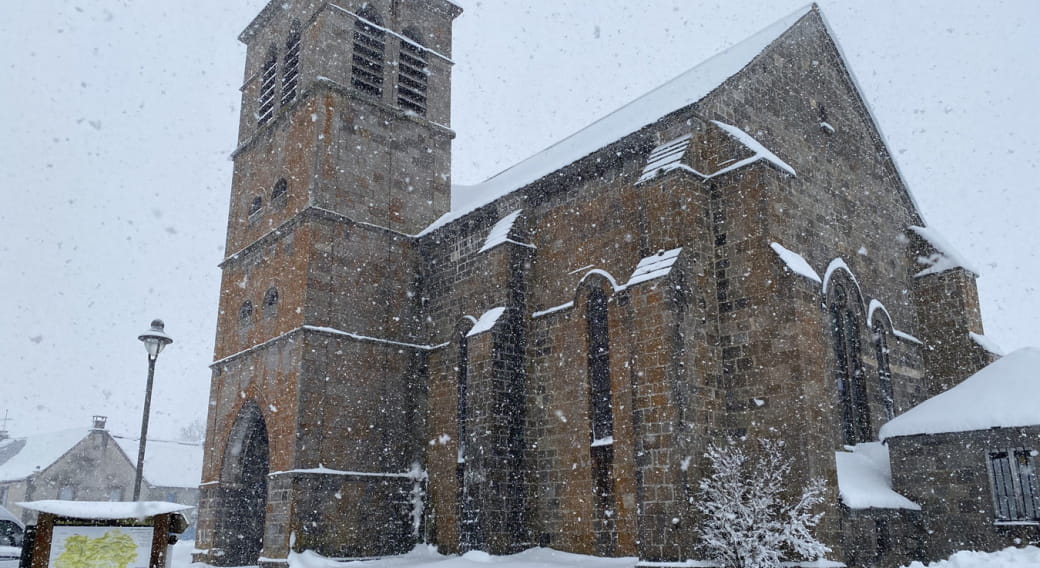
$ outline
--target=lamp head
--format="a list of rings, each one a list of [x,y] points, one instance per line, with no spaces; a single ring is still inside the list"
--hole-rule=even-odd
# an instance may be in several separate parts
[[[151,322],[150,329],[139,335],[138,339],[143,342],[148,353],[150,359],[155,359],[165,346],[173,342],[173,339],[164,332],[164,322],[160,319],[156,319]]]

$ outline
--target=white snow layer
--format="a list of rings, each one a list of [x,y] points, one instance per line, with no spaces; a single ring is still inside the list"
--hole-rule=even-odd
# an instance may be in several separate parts
[[[0,460],[4,460],[5,456],[9,456],[0,466],[0,481],[13,481],[23,479],[50,466],[90,433],[88,428],[76,428],[56,432],[42,433],[26,437],[8,439],[0,443]]]
[[[659,251],[655,254],[641,259],[634,270],[628,281],[623,287],[626,288],[647,281],[665,276],[669,273],[671,269],[682,250],[682,247],[663,251]]]
[[[857,287],[857,289],[862,295],[858,281],[852,271],[841,257],[832,260],[829,264],[825,272],[822,283],[823,292],[826,293],[830,279],[835,271],[841,269],[847,272],[849,276]]]
[[[790,250],[775,242],[771,242],[770,246],[792,272],[810,279],[822,284],[822,280],[818,274],[802,256]]]
[[[793,176],[797,176],[795,170],[788,164],[774,154],[749,134],[737,127],[713,120],[712,122],[721,128],[729,135],[741,143],[755,154],[751,157],[726,168],[727,171],[758,160],[763,158]],[[711,175],[715,176],[723,172],[721,170]]]
[[[971,332],[969,332],[969,337],[986,351],[995,355],[1002,356],[1005,354],[1002,348],[993,341],[984,335]]]
[[[649,156],[645,167],[636,183],[638,184],[674,169],[680,165],[692,139],[692,135],[687,134],[660,145],[653,150]]]
[[[925,401],[882,426],[879,432],[880,439],[902,436],[979,430],[997,427],[1015,427],[1040,425],[1040,406],[1036,402],[1040,395],[1040,349],[1027,347],[1015,351],[992,363],[949,390]]]
[[[147,441],[143,477],[150,485],[164,487],[197,488],[201,479],[203,455],[203,445],[199,444],[149,439]],[[131,462],[136,464],[139,438],[112,435],[118,446]]]
[[[851,509],[865,509],[872,508],[920,510],[920,506],[892,490],[888,447],[879,442],[856,444],[851,452],[843,451],[835,453],[839,493],[842,501]]]
[[[1040,565],[1040,549],[1035,546],[1027,546],[1023,548],[1016,548],[1010,547],[997,552],[960,551],[951,555],[948,559],[924,564],[919,561],[914,561],[904,568],[1034,568]]]
[[[502,218],[492,227],[487,236],[484,244],[478,253],[484,252],[504,243],[511,243],[531,248],[535,247],[529,244],[516,241],[509,238],[509,235],[516,221],[522,212],[521,210],[517,210]]]
[[[495,307],[485,312],[477,321],[467,334],[466,337],[471,337],[483,332],[490,330],[495,324],[505,311],[506,307]]]
[[[636,564],[636,559],[632,557],[606,558],[589,556],[558,551],[547,548],[533,548],[516,554],[505,556],[493,556],[483,551],[471,551],[459,556],[448,556],[439,554],[435,546],[419,544],[410,552],[403,555],[387,557],[373,560],[339,561],[327,558],[310,551],[300,553],[290,552],[288,562],[289,568],[338,568],[353,567],[376,568],[471,568],[492,564],[498,568],[630,568]]]
[[[962,268],[980,276],[980,271],[970,265],[946,240],[943,236],[933,229],[919,226],[908,227],[923,238],[935,249],[936,253],[927,257],[918,257],[917,262],[926,267],[914,275],[917,277],[940,273],[955,268]]]
[[[37,501],[17,503],[22,507],[27,509],[60,516],[83,519],[139,519],[167,513],[186,511],[194,507],[176,503],[157,501],[134,501],[126,502],[41,500]]]
[[[745,67],[769,45],[813,8],[807,5],[750,37],[702,63],[570,136],[477,185],[453,187],[452,209],[418,234],[426,234],[502,196],[529,184],[602,148],[654,122],[674,111],[699,101],[725,81]]]

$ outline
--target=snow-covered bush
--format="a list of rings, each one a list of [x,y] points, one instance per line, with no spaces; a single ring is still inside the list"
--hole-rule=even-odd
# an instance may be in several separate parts
[[[823,513],[813,513],[811,508],[822,501],[823,481],[813,479],[797,498],[787,495],[785,480],[790,472],[791,460],[782,454],[783,441],[759,440],[760,451],[750,452],[739,442],[712,444],[706,453],[711,470],[711,474],[700,481],[696,508],[705,516],[697,529],[705,552],[710,559],[729,568],[777,568],[785,558],[817,560],[831,550],[813,536],[812,530],[818,523]]]

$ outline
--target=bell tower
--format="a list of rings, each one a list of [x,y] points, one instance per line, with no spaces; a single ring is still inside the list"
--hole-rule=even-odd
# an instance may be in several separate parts
[[[414,491],[421,478],[415,465],[422,462],[426,328],[418,313],[415,276],[420,262],[413,236],[448,210],[450,194],[450,90],[452,22],[462,10],[449,0],[272,0],[238,37],[247,47],[239,132],[234,168],[212,377],[200,511],[197,559],[214,565],[238,565],[286,558],[291,546],[340,557],[377,555],[405,551],[413,545],[417,529]]]

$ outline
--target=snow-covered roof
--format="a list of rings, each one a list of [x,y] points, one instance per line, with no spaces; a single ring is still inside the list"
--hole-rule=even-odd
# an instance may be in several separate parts
[[[921,510],[920,506],[894,491],[891,487],[891,474],[888,447],[879,442],[856,444],[851,451],[835,452],[837,476],[839,492],[842,502],[851,509],[865,509],[872,508]]]
[[[909,228],[928,242],[936,250],[935,254],[925,257],[919,257],[915,260],[925,268],[914,275],[917,277],[939,273],[956,268],[962,268],[980,276],[980,271],[970,265],[946,240],[941,234],[929,227],[911,226]]]
[[[0,481],[13,481],[23,479],[50,466],[90,433],[88,428],[76,428],[54,432],[35,434],[31,436],[10,439],[0,442]]]
[[[660,252],[644,258],[640,260],[624,287],[629,287],[639,283],[662,277],[668,274],[682,250],[681,247]]]
[[[822,280],[818,274],[802,256],[790,250],[773,241],[770,245],[785,264],[788,269],[794,273],[810,279],[822,284]]]
[[[149,439],[147,442],[144,467],[144,478],[150,485],[161,487],[194,488],[199,485],[202,472],[203,448],[202,444]],[[136,463],[138,448],[138,438],[114,435],[115,442],[132,463]]]
[[[882,426],[879,432],[880,439],[902,436],[980,430],[998,427],[1016,427],[1040,425],[1040,406],[1036,402],[1040,396],[1040,349],[1027,347],[1015,351],[992,363],[949,390],[925,401]]]
[[[140,519],[161,514],[178,512],[192,509],[192,506],[176,503],[156,501],[132,501],[128,502],[42,500],[37,501],[17,503],[23,508],[64,517],[84,519]]]
[[[477,185],[453,187],[452,209],[418,234],[426,234],[502,196],[529,184],[594,152],[662,118],[672,112],[697,102],[746,66],[768,46],[813,9],[811,5],[807,5],[743,41],[731,47],[568,137]]]

